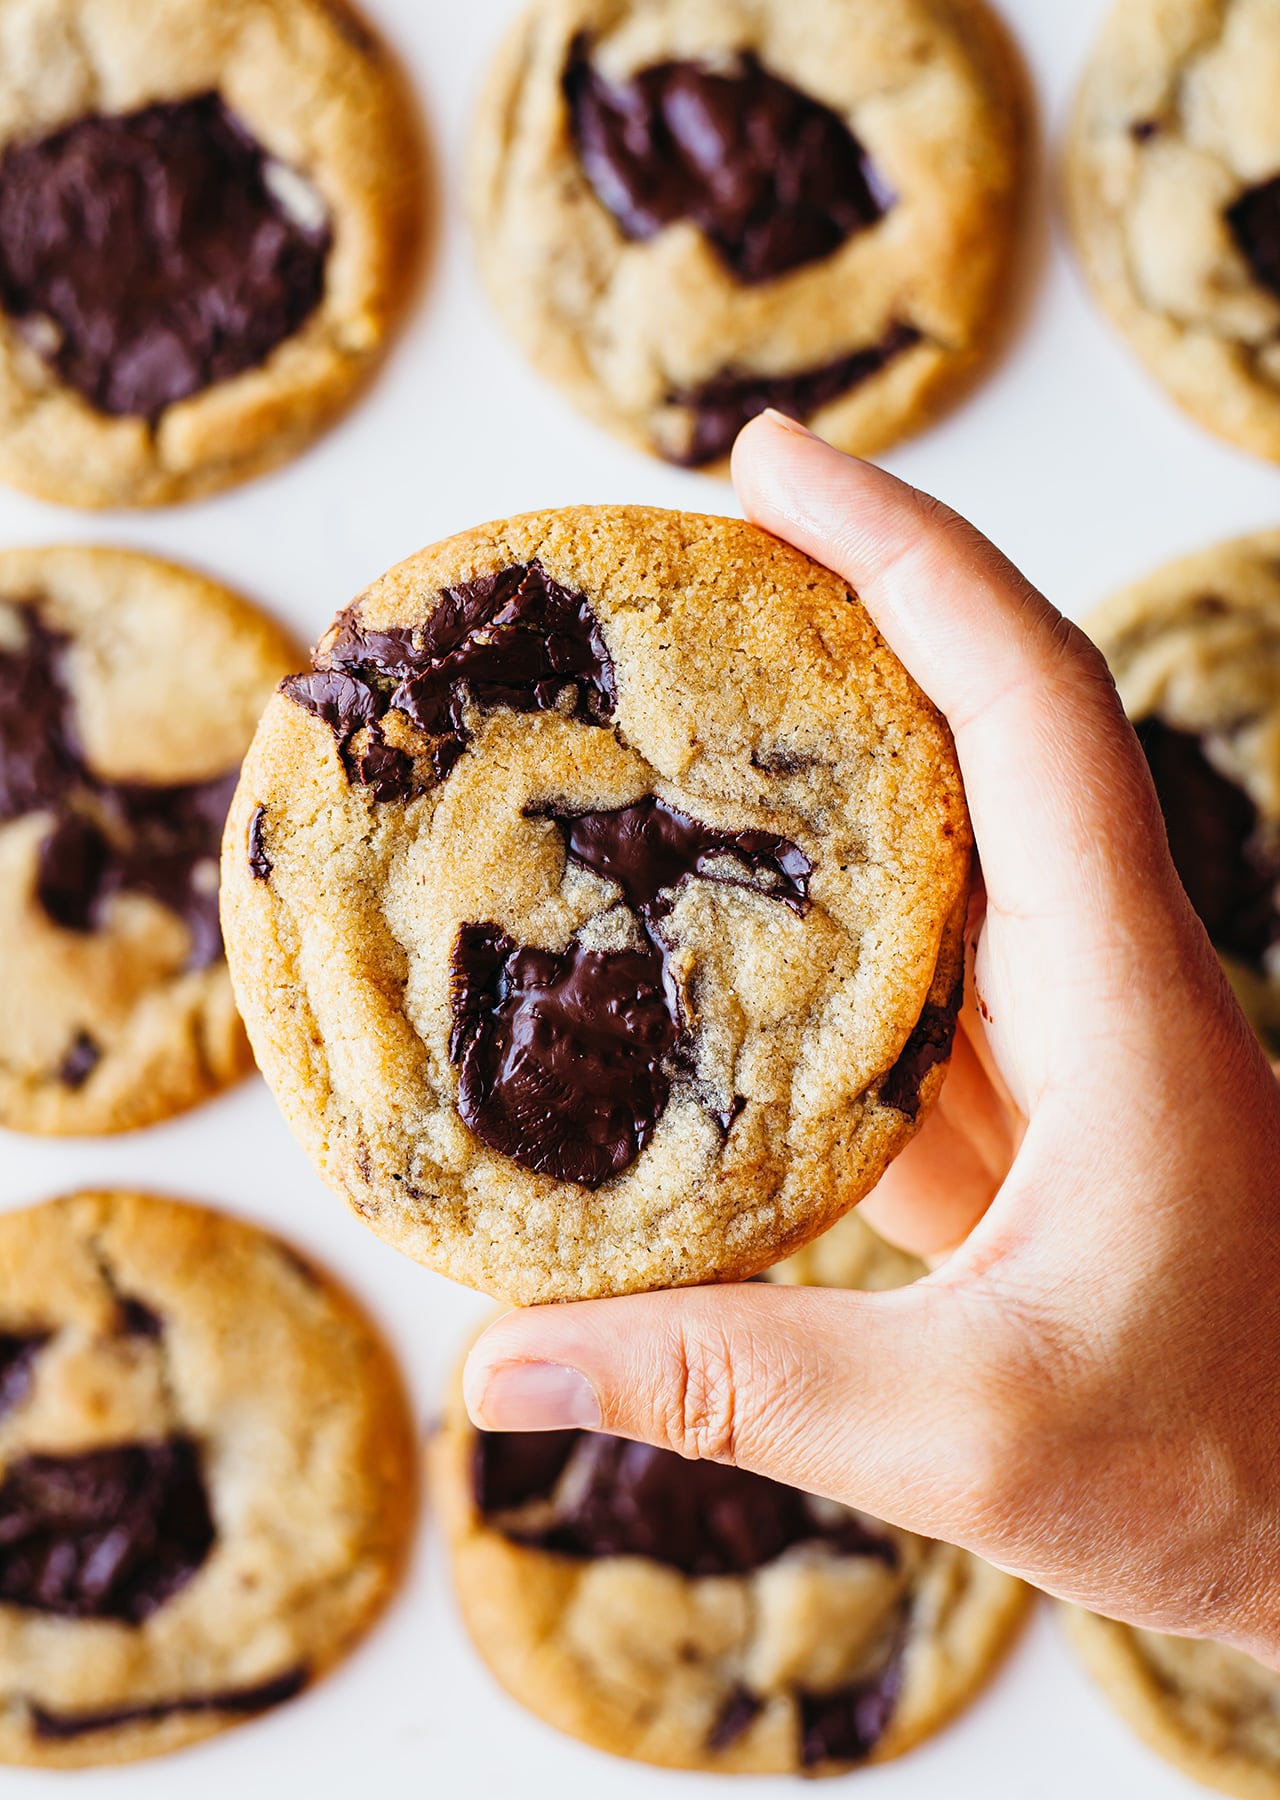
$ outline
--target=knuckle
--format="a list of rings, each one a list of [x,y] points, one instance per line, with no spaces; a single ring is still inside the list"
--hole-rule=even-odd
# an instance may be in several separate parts
[[[730,1344],[712,1322],[694,1317],[681,1321],[673,1338],[668,1378],[663,1385],[665,1399],[664,1434],[671,1448],[683,1456],[733,1463],[736,1459],[740,1417],[739,1381]]]

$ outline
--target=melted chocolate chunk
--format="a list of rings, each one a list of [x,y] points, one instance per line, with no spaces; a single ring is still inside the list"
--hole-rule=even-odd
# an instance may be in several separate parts
[[[768,72],[752,55],[742,56],[732,74],[678,61],[651,66],[617,87],[606,81],[588,59],[586,39],[576,40],[563,82],[578,159],[595,193],[629,239],[647,240],[677,220],[689,219],[700,228],[728,270],[743,284],[762,283],[831,255],[852,235],[877,223],[892,203],[844,120],[831,109]]]
[[[878,343],[821,365],[785,375],[768,376],[725,372],[696,388],[672,390],[668,402],[691,410],[693,426],[686,446],[680,451],[662,451],[667,459],[688,467],[700,467],[726,456],[744,425],[770,407],[802,422],[883,370],[893,359],[920,342],[920,333],[909,325],[898,324]]]
[[[121,1330],[125,1335],[157,1340],[163,1336],[164,1324],[161,1316],[144,1302],[134,1297],[124,1296],[118,1302]]]
[[[421,627],[362,632],[348,615],[331,644],[316,657],[315,672],[288,678],[281,691],[330,726],[350,781],[368,787],[375,800],[405,799],[414,791],[413,759],[383,738],[383,720],[395,710],[432,739],[430,758],[434,781],[446,780],[469,741],[464,717],[468,704],[481,710],[562,711],[586,724],[603,725],[613,714],[617,696],[612,663],[596,618],[585,600],[556,584],[535,561],[444,590],[431,617]]]
[[[579,1442],[581,1432],[570,1430],[497,1434],[477,1433],[473,1457],[473,1481],[476,1504],[484,1515],[506,1511],[550,1495]]]
[[[723,1138],[727,1138],[734,1124],[745,1109],[747,1102],[743,1096],[737,1095],[734,1099],[730,1107],[716,1112],[712,1115],[715,1120]]]
[[[744,1686],[737,1686],[732,1691],[707,1736],[707,1748],[713,1751],[723,1751],[735,1743],[754,1722],[763,1708],[763,1701]]]
[[[222,828],[238,778],[235,771],[202,783],[166,787],[108,781],[96,776],[84,761],[63,666],[67,640],[46,628],[32,607],[21,609],[26,641],[18,650],[0,649],[0,821],[35,812],[50,812],[53,821],[38,850],[36,895],[49,918],[64,929],[85,932],[97,928],[108,899],[122,891],[145,894],[181,917],[192,935],[187,968],[202,970],[223,954],[218,912],[218,858]],[[87,1048],[65,1066],[91,1072]]]
[[[950,1057],[963,998],[963,973],[956,983],[945,1005],[926,1003],[897,1061],[881,1083],[879,1097],[882,1103],[915,1120],[919,1110],[921,1085],[927,1072]]]
[[[615,811],[550,816],[561,831],[569,860],[618,884],[630,906],[646,919],[670,909],[670,902],[658,905],[662,890],[674,890],[694,876],[751,889],[783,902],[801,915],[807,908],[812,863],[792,842],[764,831],[723,831],[708,827],[651,795],[632,805]],[[727,872],[725,862],[740,867],[741,874]]]
[[[247,836],[247,862],[254,880],[268,881],[273,871],[273,864],[265,849],[263,831],[267,813],[266,805],[258,804],[250,817]]]
[[[0,1485],[0,1603],[66,1617],[112,1619],[139,1625],[192,1579],[216,1539],[195,1443],[182,1436],[166,1440],[129,1444],[66,1456],[38,1454],[10,1462]]]
[[[81,1031],[74,1039],[58,1070],[58,1079],[67,1088],[74,1091],[82,1087],[99,1063],[102,1055],[101,1048],[87,1032]]]
[[[296,1696],[309,1681],[309,1669],[299,1665],[274,1678],[253,1686],[201,1695],[142,1703],[134,1706],[78,1712],[55,1712],[32,1704],[28,1711],[36,1737],[48,1740],[65,1740],[131,1724],[157,1722],[178,1713],[260,1714]]]
[[[638,917],[645,941],[642,949],[599,953],[574,944],[562,954],[517,946],[494,925],[464,925],[458,936],[451,965],[452,1059],[459,1068],[459,1114],[483,1142],[533,1171],[595,1189],[628,1166],[648,1144],[669,1098],[671,1069],[681,1047],[683,1020],[660,923],[671,910],[674,891],[694,876],[752,889],[802,912],[808,907],[809,859],[791,842],[763,831],[717,831],[649,796],[623,810],[549,816],[562,836],[568,860],[616,882]],[[726,1135],[741,1108],[717,1116]]]
[[[1280,296],[1280,175],[1246,190],[1225,212],[1226,223],[1236,245],[1246,260],[1259,283],[1273,293]]]
[[[1271,948],[1280,942],[1280,845],[1264,841],[1259,814],[1249,794],[1211,765],[1199,736],[1180,731],[1153,715],[1137,723],[1137,732],[1153,778],[1177,872],[1215,947],[1260,971]]]
[[[670,1081],[663,1064],[676,1047],[678,1031],[665,988],[663,962],[657,950],[594,952],[573,944],[564,954],[518,946],[492,926],[466,925],[459,933],[451,964],[452,1058],[459,1067],[459,1113],[481,1141],[536,1173],[594,1189],[629,1165],[648,1143],[669,1097]]]
[[[35,1365],[41,1351],[52,1335],[47,1332],[30,1332],[20,1333],[0,1332],[0,1416],[23,1404],[30,1394],[34,1380]]]
[[[495,1527],[513,1541],[580,1560],[617,1556],[640,1556],[693,1576],[741,1575],[769,1564],[795,1544],[822,1544],[841,1555],[871,1557],[896,1567],[896,1546],[852,1513],[820,1511],[804,1493],[748,1471],[709,1461],[686,1460],[675,1453],[602,1433],[534,1434],[478,1433],[475,1465],[477,1506],[493,1521],[483,1495],[519,1496]],[[535,1474],[527,1437],[553,1436],[542,1475]],[[526,1525],[519,1519],[518,1506],[533,1501],[550,1503],[551,1516]],[[575,1439],[565,1455],[563,1438]]]
[[[800,1693],[801,1764],[808,1769],[827,1763],[854,1764],[866,1759],[884,1734],[900,1697],[902,1686],[901,1645],[897,1645],[885,1666],[874,1675],[828,1694]]]
[[[0,159],[0,301],[12,317],[38,324],[37,346],[59,375],[100,413],[155,419],[169,406],[261,363],[314,312],[323,295],[331,231],[322,219],[302,221],[280,203],[278,168],[215,92],[178,102],[158,104],[126,115],[84,117],[45,138],[12,144]]]

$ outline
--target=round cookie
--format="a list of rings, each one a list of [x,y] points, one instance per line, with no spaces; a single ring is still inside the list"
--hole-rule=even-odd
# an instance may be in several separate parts
[[[181,1748],[287,1700],[325,1672],[366,1629],[385,1602],[405,1554],[415,1507],[415,1443],[398,1376],[386,1349],[351,1301],[283,1244],[248,1225],[204,1209],[126,1193],[84,1193],[0,1217],[0,1763],[66,1768],[133,1760]]]
[[[1218,545],[1167,566],[1110,599],[1086,623],[1108,658],[1127,711],[1134,721],[1156,783],[1178,872],[1257,1031],[1280,1050],[1280,532],[1273,531]]]
[[[369,1226],[415,1259],[522,1304],[751,1275],[813,1236],[860,1199],[923,1118],[945,1074],[961,987],[971,837],[950,735],[837,577],[751,525],[643,508],[577,508],[482,526],[414,557],[370,587],[322,639],[313,671],[286,682],[265,713],[229,817],[224,850],[223,915],[236,990],[261,1067],[316,1167]]]
[[[246,1073],[252,1062],[232,997],[218,923],[218,848],[239,765],[263,705],[297,654],[287,637],[245,602],[193,572],[140,555],[105,549],[0,550],[0,940],[5,946],[5,978],[0,987],[0,1126],[49,1134],[112,1132],[145,1125],[194,1104]]]
[[[1239,1800],[1276,1800],[1280,1793],[1280,1676],[1245,1654],[1212,1641],[1183,1638],[1131,1627],[1073,1607],[1059,1607],[1070,1642],[1113,1706],[1147,1744],[1190,1777]]]
[[[978,0],[657,0],[538,0],[507,36],[478,108],[471,151],[470,206],[480,266],[494,305],[534,365],[596,422],[659,456],[695,468],[722,464],[740,427],[769,405],[798,417],[842,449],[869,455],[927,422],[970,376],[1000,330],[1017,231],[1026,121],[1021,72],[1002,27]]]
[[[421,157],[402,84],[385,51],[342,0],[168,0],[162,9],[127,0],[0,0],[0,479],[49,500],[83,506],[149,505],[187,499],[237,483],[293,456],[339,413],[375,361],[402,298],[418,232]]]
[[[1068,156],[1068,197],[1076,244],[1097,298],[1156,378],[1191,415],[1214,432],[1262,456],[1280,460],[1280,37],[1271,0],[1119,0],[1102,33],[1080,90]]]
[[[604,1750],[658,1764],[719,1772],[832,1774],[899,1755],[944,1724],[984,1684],[1025,1612],[1029,1589],[963,1550],[927,1540],[748,1472],[605,1435],[582,1432],[477,1433],[457,1397],[435,1450],[436,1494],[449,1532],[459,1606],[477,1649],[509,1693],[549,1723]],[[878,1250],[895,1255],[851,1214],[833,1229],[829,1271],[843,1278],[866,1272],[882,1286],[902,1285]]]

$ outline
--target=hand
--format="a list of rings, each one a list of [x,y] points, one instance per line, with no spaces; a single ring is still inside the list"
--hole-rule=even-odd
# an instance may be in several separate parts
[[[486,1332],[468,1362],[466,1392],[475,1422],[496,1429],[592,1426],[744,1466],[972,1550],[1054,1593],[1142,1626],[1221,1639],[1280,1663],[1280,1094],[1173,871],[1152,786],[1100,655],[978,532],[932,499],[769,416],[739,438],[733,472],[748,516],[840,572],[863,599],[887,640],[952,724],[968,794],[987,892],[973,919],[974,979],[952,1070],[936,1112],[866,1205],[874,1224],[910,1248],[952,1252],[919,1284],[883,1295],[753,1285],[667,1292],[509,1314]]]

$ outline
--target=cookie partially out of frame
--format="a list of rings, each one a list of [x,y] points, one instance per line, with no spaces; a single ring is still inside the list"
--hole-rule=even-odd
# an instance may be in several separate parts
[[[1073,1607],[1060,1608],[1069,1640],[1111,1704],[1150,1747],[1188,1776],[1238,1800],[1275,1800],[1280,1794],[1280,1675],[1243,1653],[1208,1640],[1189,1639],[1134,1628]]]
[[[322,639],[313,670],[286,681],[264,716],[227,824],[223,915],[235,984],[261,1068],[318,1169],[372,1229],[421,1262],[508,1299],[532,1302],[752,1275],[819,1232],[860,1199],[919,1125],[944,1077],[960,995],[971,836],[950,736],[838,577],[754,527],[725,519],[618,507],[570,509],[487,525],[419,554],[370,587]]]
[[[50,500],[83,506],[147,505],[193,498],[245,479],[296,455],[346,404],[382,349],[414,261],[422,165],[403,86],[382,45],[341,0],[0,0],[0,479]]]
[[[1244,1006],[1262,1037],[1280,1047],[1280,532],[1271,531],[1220,544],[1166,566],[1108,600],[1086,623],[1108,659],[1150,765],[1166,822],[1175,865]]]
[[[1068,195],[1076,244],[1097,299],[1154,376],[1189,414],[1215,433],[1264,457],[1280,461],[1280,34],[1270,0],[1118,0],[1094,51],[1077,103],[1068,159]]]
[[[705,0],[537,0],[508,34],[479,105],[473,135],[469,192],[477,254],[494,306],[532,362],[594,420],[658,456],[696,468],[722,464],[741,425],[770,405],[803,419],[841,448],[868,455],[927,422],[969,377],[1001,329],[1016,239],[1025,133],[1024,102],[1016,59],[996,19],[975,0]]]
[[[0,1762],[61,1769],[128,1761],[178,1749],[264,1712],[307,1688],[350,1648],[384,1605],[404,1557],[415,1508],[415,1441],[397,1374],[384,1345],[345,1295],[274,1238],[217,1212],[127,1193],[85,1193],[0,1217]]]
[[[223,822],[259,712],[297,653],[283,632],[240,598],[193,571],[123,550],[67,548],[0,551],[0,941],[4,946],[4,977],[0,985],[0,1126],[54,1135],[119,1131],[156,1122],[209,1096],[247,1072],[252,1062],[232,997],[218,920],[218,858]]]

